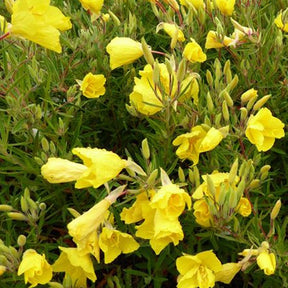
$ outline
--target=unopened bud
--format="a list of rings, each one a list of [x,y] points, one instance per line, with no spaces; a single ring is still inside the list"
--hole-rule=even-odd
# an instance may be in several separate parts
[[[142,154],[143,156],[147,161],[150,157],[150,151],[148,141],[146,137],[142,142]]]
[[[45,152],[49,152],[49,147],[50,149],[48,140],[44,137],[41,139],[41,144],[42,148],[44,151]]]
[[[227,83],[231,82],[232,78],[231,68],[230,61],[231,60],[227,60],[225,63],[223,71],[225,76],[226,80]]]
[[[207,98],[206,96],[207,102],[208,111],[211,113],[213,113],[214,109],[214,105],[209,91],[207,93]]]
[[[264,165],[260,170],[260,176],[261,174],[260,179],[261,181],[265,180],[267,178],[269,171],[271,168],[271,166],[269,165]]]
[[[180,63],[177,71],[177,78],[179,82],[182,82],[186,74],[186,60],[187,59],[183,58]]]
[[[237,201],[239,201],[243,194],[245,189],[246,183],[244,179],[242,179],[238,185],[236,191],[237,197]]]
[[[156,60],[153,66],[153,83],[158,86],[160,82],[160,69],[158,61]],[[153,88],[154,90],[154,87]]]
[[[251,189],[255,189],[259,187],[260,185],[260,180],[258,179],[253,179],[250,183],[248,188]]]
[[[210,87],[213,87],[213,77],[211,72],[209,71],[211,70],[207,70],[206,73],[206,79]]]
[[[17,244],[21,247],[23,247],[26,243],[26,237],[23,235],[19,235],[17,240]]]
[[[141,41],[143,53],[144,53],[144,57],[147,63],[151,65],[153,67],[155,60],[154,62],[154,58],[152,54],[151,50],[147,44],[143,36],[141,40]]]
[[[207,185],[208,191],[214,198],[216,195],[216,189],[215,187],[212,179],[211,176],[207,175],[206,175]]]
[[[221,127],[217,130],[222,134],[223,138],[224,138],[228,135],[230,127],[229,126],[228,124],[227,126]]]
[[[244,107],[241,107],[240,110],[240,118],[241,122],[244,122],[247,118],[248,114],[248,110]]]
[[[39,205],[39,209],[42,211],[45,211],[47,207],[47,205],[43,202],[42,201]]]
[[[205,115],[204,122],[205,126],[209,127],[209,129],[207,130],[209,130],[211,126],[211,122],[209,117],[207,116],[209,115]]]
[[[232,165],[229,173],[229,177],[228,179],[230,180],[228,180],[230,184],[234,183],[237,175],[238,169],[238,158],[237,158]]]
[[[148,186],[152,186],[153,187],[158,176],[158,169],[153,170],[152,172],[149,176],[147,180],[147,182]]]
[[[185,175],[183,170],[179,165],[178,171],[178,175],[180,182],[185,182]]]
[[[229,112],[227,104],[228,103],[224,100],[222,104],[222,111],[223,117],[226,122],[229,122],[230,115]]]
[[[227,91],[225,90],[224,89],[223,94],[224,98],[227,103],[227,104],[230,108],[233,107],[234,103],[231,97]]]
[[[14,208],[12,206],[4,204],[1,204],[0,207],[0,211],[3,212],[9,212],[14,210]]]
[[[29,210],[29,206],[28,202],[25,197],[21,196],[20,200],[21,210],[25,213]]]
[[[55,282],[49,282],[48,284],[50,288],[64,288],[62,284]]]
[[[246,103],[247,102],[253,98],[257,97],[255,98],[257,98],[258,94],[258,91],[253,88],[251,89],[250,89],[245,92],[241,95],[241,101],[242,103]]]
[[[256,102],[253,107],[253,110],[256,111],[260,109],[263,105],[265,105],[266,102],[270,99],[271,95],[270,93],[269,95],[267,95],[263,97]]]
[[[225,90],[229,93],[236,87],[239,81],[239,79],[237,75],[235,75],[231,81],[226,87]]]
[[[271,220],[275,220],[278,215],[281,208],[281,200],[279,199],[274,206],[270,215]]]
[[[120,26],[121,24],[121,22],[117,16],[110,10],[108,12],[111,17],[113,21],[116,25],[116,26]]]
[[[7,216],[10,218],[14,220],[23,221],[27,221],[28,219],[25,215],[19,212],[9,212],[8,211]]]
[[[216,127],[220,127],[221,125],[222,113],[218,113],[215,117],[215,125]]]
[[[248,102],[246,106],[248,111],[252,109],[253,106],[256,101],[258,96],[257,95],[253,97],[248,101]]]

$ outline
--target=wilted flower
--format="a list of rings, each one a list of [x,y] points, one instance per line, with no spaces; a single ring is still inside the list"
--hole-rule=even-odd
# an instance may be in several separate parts
[[[177,41],[181,42],[185,41],[185,38],[183,33],[181,29],[179,29],[177,25],[173,23],[159,23],[157,27],[157,33],[159,29],[163,28],[164,31],[172,38],[176,37],[177,39]]]
[[[97,278],[94,271],[93,263],[91,259],[89,254],[83,254],[79,252],[77,248],[72,248],[58,247],[62,251],[59,257],[56,261],[52,266],[54,272],[65,272],[65,277],[69,276],[72,282],[72,287],[77,288],[82,288],[87,287],[87,278],[94,282],[95,282]]]
[[[274,22],[278,28],[279,28],[285,32],[288,32],[288,19],[287,22],[283,23],[283,14],[281,11],[275,19]],[[287,9],[286,11],[288,11]]]
[[[138,249],[140,245],[136,242],[132,236],[126,233],[121,232],[117,230],[111,229],[107,227],[104,227],[99,237],[99,245],[100,249],[104,252],[104,263],[106,264],[110,263],[115,259],[122,253],[126,254],[129,253],[133,252]]]
[[[93,75],[92,73],[88,73],[84,78],[83,81],[77,81],[80,86],[80,90],[82,91],[83,95],[87,97],[88,98],[97,98],[100,96],[105,94],[105,89],[104,84],[105,86],[106,79],[103,74]]]
[[[230,284],[230,283],[235,276],[240,270],[241,268],[241,264],[239,263],[227,263],[222,265],[222,270],[215,273],[215,281],[221,282],[226,284]]]
[[[207,57],[205,53],[203,51],[200,45],[194,41],[193,42],[189,42],[185,47],[183,52],[183,56],[189,61],[193,63],[198,62],[202,62],[206,61]]]
[[[248,217],[251,214],[252,210],[251,204],[249,200],[247,198],[243,197],[240,198],[242,199],[240,199],[238,204],[235,210],[242,216],[244,217]]]
[[[18,275],[24,274],[25,283],[29,283],[32,285],[29,287],[34,287],[38,285],[39,284],[45,284],[49,282],[51,280],[52,276],[52,268],[46,260],[44,254],[42,255],[38,254],[35,250],[31,249],[29,249],[24,252],[22,260],[18,269]]]
[[[143,56],[142,44],[130,38],[124,37],[115,37],[115,38],[111,40],[109,44],[107,45],[106,50],[110,56],[110,66],[112,70],[119,67],[123,65],[129,64],[133,62],[142,56]]]
[[[65,17],[59,9],[54,6],[50,6],[50,0],[43,1],[29,0],[16,0],[13,6],[13,12],[11,18],[11,35],[23,37],[44,47],[59,53],[62,51],[59,38],[60,34],[59,30],[64,31],[70,29],[72,26],[69,17]]]
[[[214,253],[211,250],[207,251],[201,252],[195,255],[191,255],[187,254],[176,259],[176,263],[177,269],[180,274],[177,280],[178,282],[177,286],[178,288],[195,287],[206,288],[210,287],[214,287],[216,279],[214,274],[222,270],[222,264]]]
[[[101,10],[103,6],[104,0],[79,0],[85,10],[88,10],[94,13],[95,14],[99,15]]]
[[[210,128],[208,132],[203,129],[202,126],[198,125],[193,127],[189,133],[183,134],[177,137],[172,143],[175,146],[181,145],[176,151],[176,155],[181,159],[188,159],[193,161],[195,166],[199,161],[199,154],[205,152],[213,150],[221,141],[224,138],[220,131],[214,128],[215,127]]]
[[[204,227],[210,227],[213,223],[213,215],[211,215],[208,204],[207,203],[205,199],[201,199],[196,201],[195,201],[193,205],[193,210],[194,210],[193,214],[195,217],[196,222],[200,225]]]
[[[273,145],[275,141],[275,138],[279,139],[284,137],[284,124],[277,118],[272,116],[272,114],[270,110],[266,108],[261,108],[255,116],[251,115],[248,121],[246,129],[245,134],[251,143],[256,145],[258,151],[266,151],[270,149]]]
[[[270,275],[274,274],[276,267],[276,258],[274,253],[270,253],[267,251],[263,251],[262,253],[261,251],[257,257],[257,263],[260,269],[263,270],[266,275]]]
[[[236,1],[234,0],[216,0],[215,2],[218,8],[223,15],[227,16],[231,16],[234,10],[234,6]]]

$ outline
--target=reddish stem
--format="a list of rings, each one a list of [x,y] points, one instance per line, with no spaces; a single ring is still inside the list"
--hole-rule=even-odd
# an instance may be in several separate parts
[[[0,40],[2,40],[9,36],[10,34],[10,32],[8,32],[0,36]]]

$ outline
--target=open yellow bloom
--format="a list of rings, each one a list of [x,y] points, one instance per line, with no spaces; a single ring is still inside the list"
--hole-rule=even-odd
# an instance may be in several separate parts
[[[195,166],[199,161],[199,154],[205,152],[213,150],[221,141],[224,138],[220,131],[214,128],[215,127],[210,128],[208,132],[207,132],[199,125],[192,128],[190,133],[183,134],[177,137],[172,143],[175,146],[181,145],[176,151],[176,155],[181,159],[188,159],[193,161]]]
[[[226,16],[231,16],[234,10],[234,6],[236,1],[234,0],[215,0],[216,4],[221,13]]]
[[[97,98],[100,96],[105,94],[105,89],[104,84],[105,86],[106,78],[101,74],[95,75],[91,73],[89,73],[84,77],[83,81],[77,81],[80,86],[80,90],[82,91],[83,95],[87,97],[88,98]]]
[[[194,41],[193,42],[189,42],[185,47],[183,52],[183,56],[189,61],[193,63],[198,62],[202,62],[206,61],[207,57],[205,53],[203,51],[200,45]]]
[[[116,259],[121,253],[127,254],[136,251],[139,247],[140,245],[136,242],[132,236],[126,233],[120,232],[120,231],[104,227],[99,237],[99,244],[100,248],[104,253],[104,263],[106,264],[110,263]]]
[[[191,255],[187,254],[176,259],[176,263],[177,269],[180,274],[177,280],[178,281],[177,288],[197,288],[195,287],[204,288],[214,287],[215,283],[215,273],[216,273],[222,270],[222,264],[214,253],[211,250],[207,251],[201,252],[195,255]]]
[[[38,254],[35,250],[31,249],[29,249],[24,252],[22,260],[18,269],[18,275],[24,274],[25,283],[29,283],[32,285],[29,287],[34,287],[38,285],[39,284],[45,284],[49,282],[51,280],[52,276],[52,268],[46,260],[44,254],[42,255]]]
[[[266,151],[270,149],[273,145],[275,141],[275,138],[279,139],[285,136],[284,131],[284,124],[277,118],[272,116],[272,114],[270,110],[266,108],[261,108],[255,116],[251,115],[248,121],[246,130],[245,134],[251,143],[256,145],[258,151]]]
[[[204,1],[202,0],[180,0],[181,5],[183,5],[189,8],[189,7],[193,5],[194,8],[198,10],[198,9],[206,7],[205,6]]]
[[[270,275],[274,274],[276,267],[276,258],[274,254],[275,253],[270,253],[267,251],[266,251],[259,253],[259,255],[257,257],[257,263],[260,269],[263,270],[266,275]]]
[[[201,199],[196,201],[195,201],[193,205],[193,210],[194,210],[193,214],[195,217],[196,222],[200,225],[204,227],[211,227],[209,226],[213,225],[213,217],[210,212],[209,207],[205,199]]]
[[[207,35],[206,40],[205,47],[206,49],[210,49],[214,48],[216,49],[224,47],[227,47],[234,44],[235,39],[226,36],[225,35],[223,39],[219,39],[219,38],[217,35],[216,31],[214,31],[210,30]]]
[[[89,10],[94,13],[94,14],[99,15],[101,10],[103,6],[104,0],[79,0],[85,10]]]
[[[166,65],[162,63],[158,64],[160,69],[159,78],[159,83],[160,84],[156,85],[153,80],[153,69],[151,65],[147,64],[142,71],[139,72],[141,78],[134,77],[135,84],[132,92],[129,96],[130,102],[135,109],[142,114],[147,115],[152,115],[162,110],[164,106],[163,104],[168,97],[172,98],[175,93],[177,89],[177,83],[175,74],[170,77]],[[170,79],[173,79],[171,83]]]
[[[52,266],[54,272],[65,272],[65,279],[69,275],[72,282],[72,287],[77,288],[82,288],[87,287],[87,278],[94,282],[95,282],[97,278],[94,271],[93,263],[91,259],[89,254],[83,254],[79,252],[77,248],[72,248],[60,247],[58,248],[62,251],[59,257],[56,261]]]
[[[143,55],[142,44],[130,38],[126,37],[115,37],[115,38],[111,40],[109,44],[107,45],[106,50],[110,56],[110,66],[112,70],[124,65],[132,63]]]
[[[285,32],[288,32],[288,22],[284,23],[283,24],[282,17],[282,13],[281,11],[275,19],[274,22],[277,27]]]
[[[16,0],[13,6],[13,12],[11,18],[11,35],[17,36],[25,38],[46,48],[60,53],[62,50],[59,39],[60,33],[59,31],[63,31],[71,29],[72,25],[69,18],[64,16],[58,8],[50,5],[50,0],[44,0],[40,1],[36,0]]]
[[[251,214],[252,210],[251,204],[249,200],[245,197],[241,197],[241,199],[240,199],[238,204],[236,208],[237,214],[238,212],[241,216],[245,217],[247,217]]]
[[[182,214],[187,204],[189,210],[191,207],[191,198],[187,192],[183,189],[179,188],[176,184],[163,185],[152,198],[150,203],[151,207],[156,209],[168,218],[177,218]]]

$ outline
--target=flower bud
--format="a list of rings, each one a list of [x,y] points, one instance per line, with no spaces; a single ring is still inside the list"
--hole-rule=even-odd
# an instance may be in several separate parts
[[[266,102],[270,99],[271,95],[270,93],[269,95],[267,95],[263,97],[256,102],[253,107],[253,111],[260,110],[258,109],[262,108],[263,104],[264,106]]]
[[[207,93],[207,98],[206,96],[207,102],[208,111],[212,114],[214,110],[214,106],[209,90]]]
[[[41,144],[42,148],[44,151],[45,152],[49,152],[49,147],[50,149],[48,140],[44,137],[41,139]]]
[[[269,165],[264,165],[260,170],[260,176],[261,174],[260,179],[261,181],[265,180],[267,178],[269,171],[271,168],[271,166]]]
[[[281,200],[279,199],[274,206],[270,215],[271,220],[275,220],[278,215],[281,208]]]
[[[223,71],[225,76],[226,80],[227,83],[231,82],[232,78],[231,68],[230,61],[231,60],[227,60],[225,63]]]
[[[147,182],[148,186],[152,186],[153,187],[155,183],[155,181],[158,176],[158,169],[156,169],[152,171],[147,180]]]
[[[245,189],[246,183],[244,179],[242,179],[238,185],[236,191],[237,196],[237,200],[239,201],[243,194]]]
[[[183,170],[179,165],[178,170],[178,175],[180,182],[185,182],[185,175]]]
[[[227,103],[227,104],[230,108],[233,107],[234,103],[231,97],[227,91],[225,90],[224,89],[223,94],[224,98]]]
[[[237,85],[239,81],[239,79],[237,75],[235,75],[230,83],[226,86],[225,90],[229,93],[230,93],[230,91],[234,89]]]
[[[142,154],[143,156],[147,161],[150,157],[150,151],[148,141],[146,137],[142,142]]]
[[[249,185],[248,189],[254,189],[259,187],[260,185],[260,180],[258,179],[253,179]]]
[[[110,10],[108,12],[111,17],[113,21],[116,25],[116,26],[120,26],[121,24],[121,22],[117,16]]]
[[[186,60],[187,59],[183,58],[180,63],[177,71],[177,78],[179,82],[182,82],[186,74]]]
[[[21,235],[18,236],[17,243],[20,247],[23,247],[26,243],[26,237],[25,236],[21,234]]]
[[[229,112],[227,104],[228,103],[224,100],[222,104],[222,111],[223,117],[226,122],[229,122],[230,115]]]
[[[206,178],[207,180],[207,185],[208,191],[214,198],[216,195],[216,189],[214,185],[213,180],[212,180],[210,175],[207,174]]]
[[[151,50],[147,44],[143,36],[141,40],[141,41],[143,53],[144,53],[144,57],[147,63],[151,65],[153,67],[155,60],[154,62],[154,58],[152,54]]]
[[[10,218],[14,220],[23,221],[27,221],[28,219],[25,215],[19,212],[9,212],[8,211],[7,216]]]
[[[209,71],[211,70],[207,70],[206,73],[206,79],[210,87],[213,87],[213,77],[211,72]]]
[[[232,165],[229,173],[229,182],[230,184],[234,183],[237,175],[238,167],[238,158],[237,158]]]
[[[241,122],[244,122],[247,118],[248,114],[248,110],[244,107],[241,107],[240,110],[240,118]]]
[[[241,102],[244,103],[248,102],[250,100],[256,96],[257,99],[258,94],[257,89],[256,91],[253,87],[252,89],[250,89],[245,92],[241,95]]]
[[[63,285],[59,283],[55,282],[49,282],[48,284],[50,288],[63,288]]]
[[[254,104],[257,99],[258,95],[252,97],[251,98],[248,102],[246,106],[248,111],[252,109],[250,108],[252,108]]]
[[[4,204],[1,204],[0,207],[0,212],[9,212],[14,210],[14,208],[12,206]]]

